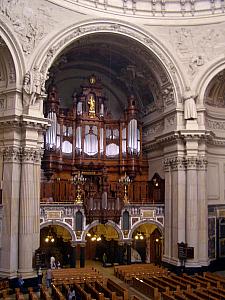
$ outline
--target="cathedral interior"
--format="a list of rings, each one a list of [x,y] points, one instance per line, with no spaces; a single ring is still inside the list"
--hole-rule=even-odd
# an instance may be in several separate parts
[[[85,268],[87,261],[101,261],[106,253],[108,266],[138,264],[155,264],[178,272],[185,267],[189,273],[223,269],[225,254],[225,95],[225,60],[224,56],[225,34],[224,1],[197,0],[193,1],[99,0],[38,0],[31,3],[27,0],[0,0],[0,277],[14,281],[20,273],[26,281],[36,278],[38,268],[47,269],[53,255],[63,268]]]

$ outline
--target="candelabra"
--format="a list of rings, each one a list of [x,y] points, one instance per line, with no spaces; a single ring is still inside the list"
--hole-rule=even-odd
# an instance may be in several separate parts
[[[129,203],[128,198],[128,186],[131,182],[131,180],[127,174],[126,176],[126,171],[124,176],[123,176],[119,179],[119,183],[121,183],[124,187],[124,202],[125,204]]]
[[[86,179],[80,172],[77,174],[75,174],[72,180],[73,184],[77,187],[77,194],[75,202],[78,204],[82,204],[81,185],[82,187],[86,181]]]

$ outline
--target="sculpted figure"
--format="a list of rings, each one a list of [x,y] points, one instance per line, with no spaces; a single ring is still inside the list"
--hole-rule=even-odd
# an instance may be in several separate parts
[[[35,104],[36,101],[39,96],[45,94],[45,85],[44,87],[45,82],[44,77],[42,73],[38,71],[37,67],[34,67],[31,73],[29,70],[25,75],[24,77],[23,90],[23,105],[25,105],[26,106]]]
[[[195,101],[196,97],[193,92],[189,89],[184,93],[183,100],[184,98],[184,119],[187,120],[197,119],[197,114],[196,105]]]

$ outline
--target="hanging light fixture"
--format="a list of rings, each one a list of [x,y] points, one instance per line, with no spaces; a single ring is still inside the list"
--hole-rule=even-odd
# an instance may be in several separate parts
[[[135,237],[134,235],[135,240],[143,240],[144,239],[144,235],[141,233],[136,233]]]
[[[55,240],[51,230],[51,226],[49,230],[49,231],[46,237],[45,238],[45,242],[47,243],[52,242],[50,243],[54,243]]]

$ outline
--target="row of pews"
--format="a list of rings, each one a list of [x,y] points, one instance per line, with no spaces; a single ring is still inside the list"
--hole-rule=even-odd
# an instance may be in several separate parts
[[[128,284],[131,284],[132,280],[133,277],[137,277],[157,275],[161,275],[165,274],[165,275],[169,274],[169,271],[167,269],[157,265],[153,264],[137,264],[135,265],[127,265],[115,266],[114,269],[114,275],[120,279],[124,281]]]
[[[148,297],[155,300],[166,300],[179,299],[202,300],[202,299],[209,300],[214,300],[218,299],[225,300],[225,278],[221,276],[210,273],[205,273],[202,275],[197,275],[192,276],[185,274],[179,276],[171,273],[172,274],[166,275],[151,276],[149,277],[145,276],[139,277],[133,277],[132,284],[134,288],[142,293]]]
[[[42,285],[40,294],[42,300],[66,300],[69,291],[71,287],[74,289],[77,297],[77,299],[88,300],[110,300],[129,300],[128,290],[109,278],[105,277],[101,274],[96,269],[92,268],[80,268],[70,269],[58,269],[52,271],[52,279],[51,292],[46,288]]]

